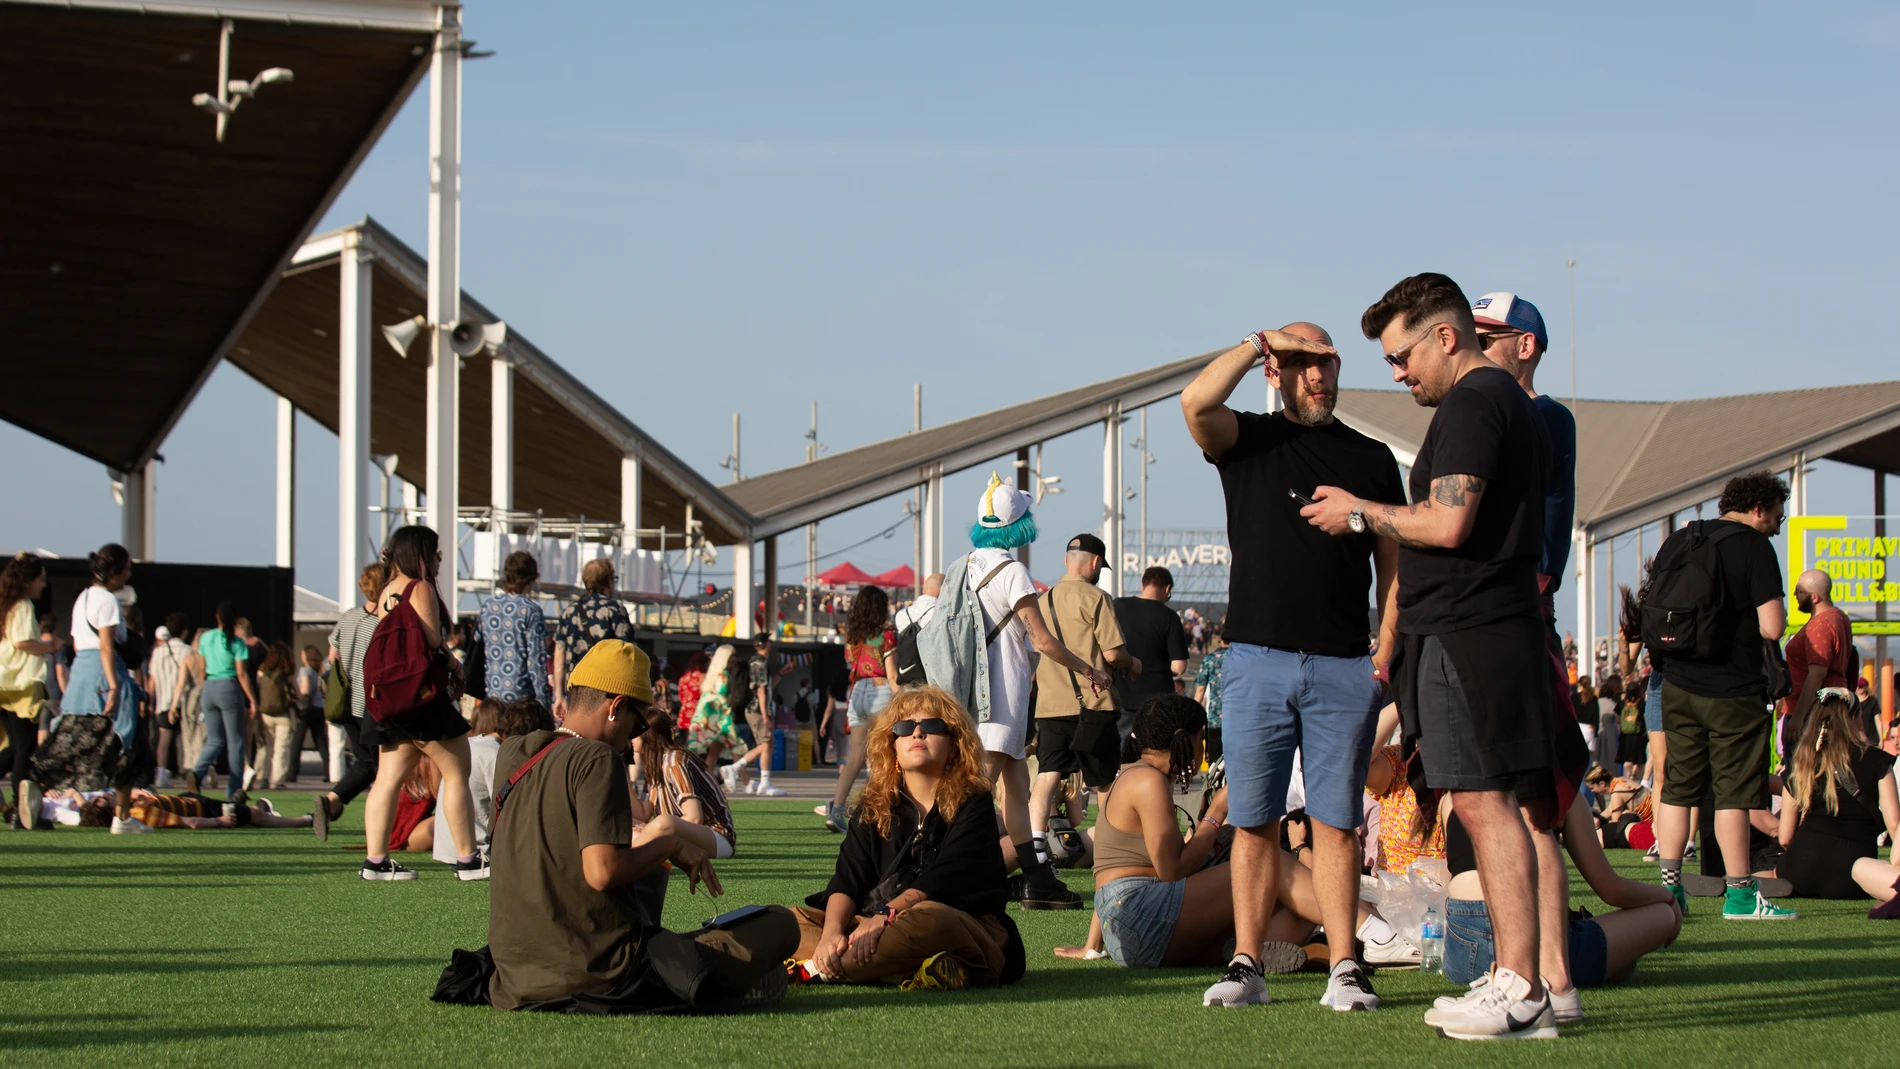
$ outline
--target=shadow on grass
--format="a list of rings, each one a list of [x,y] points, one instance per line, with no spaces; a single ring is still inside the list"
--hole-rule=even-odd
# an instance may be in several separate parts
[[[9,963],[14,967],[0,974],[0,982],[39,982],[59,978],[94,976],[217,973],[227,973],[236,968],[251,970],[299,970],[325,968],[400,968],[445,964],[448,957],[408,957],[343,958],[253,961],[248,951],[201,947],[188,949],[170,948],[146,948],[70,951],[14,956]],[[0,1017],[0,1027],[14,1018]]]
[[[91,1046],[120,1046],[242,1038],[268,1038],[359,1030],[352,1026],[328,1024],[300,1025],[214,1025],[191,1027],[157,1025],[149,1015],[110,1015],[90,1014],[65,1016],[0,1014],[0,1045],[15,1051],[35,1050],[52,1051]],[[70,1022],[72,1027],[61,1027],[62,1022]],[[114,1027],[99,1027],[110,1022]]]

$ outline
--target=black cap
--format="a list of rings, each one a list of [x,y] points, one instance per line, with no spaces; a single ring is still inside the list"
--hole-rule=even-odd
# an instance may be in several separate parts
[[[1075,536],[1071,539],[1066,547],[1068,551],[1082,551],[1106,558],[1106,546],[1098,536],[1088,533],[1083,533]]]

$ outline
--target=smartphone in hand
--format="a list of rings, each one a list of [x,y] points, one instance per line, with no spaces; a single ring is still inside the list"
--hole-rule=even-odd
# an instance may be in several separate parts
[[[1288,495],[1302,506],[1307,506],[1317,504],[1313,499],[1302,494],[1295,490],[1288,488]]]

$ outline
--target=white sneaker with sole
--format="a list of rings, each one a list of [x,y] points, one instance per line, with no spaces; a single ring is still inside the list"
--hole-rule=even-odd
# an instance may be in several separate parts
[[[761,796],[772,797],[781,797],[785,796],[787,792],[783,789],[772,784],[768,781],[761,782],[756,793]]]
[[[19,785],[15,794],[17,826],[22,830],[35,830],[39,822],[44,795],[35,780],[23,779]]]
[[[1467,993],[1454,996],[1440,996],[1434,999],[1433,1007],[1424,1014],[1424,1023],[1436,1027],[1460,1015],[1469,1007],[1481,999],[1491,984],[1494,968],[1469,983]]]
[[[1234,1008],[1244,1006],[1269,1004],[1271,1000],[1260,971],[1247,955],[1236,954],[1220,980],[1204,993],[1203,1006]]]
[[[738,767],[737,763],[729,763],[719,768],[719,774],[728,795],[737,793],[739,786],[737,779]]]
[[[1363,944],[1366,964],[1389,966],[1418,965],[1421,957],[1419,948],[1408,942],[1396,933],[1383,943],[1365,940]]]
[[[1492,982],[1485,994],[1457,1017],[1438,1027],[1439,1035],[1453,1039],[1479,1041],[1529,1039],[1555,1039],[1559,1036],[1548,995],[1530,1000],[1531,982],[1508,969],[1499,968],[1493,973]]]
[[[121,818],[114,816],[110,830],[112,835],[144,834],[152,834],[156,830],[134,817]]]
[[[1568,993],[1559,993],[1545,986],[1555,1022],[1561,1023],[1573,1023],[1584,1020],[1580,989],[1573,986]]]
[[[1339,1012],[1375,1010],[1379,1007],[1379,999],[1363,969],[1357,962],[1348,959],[1335,966],[1331,972],[1326,990],[1320,1001],[1322,1005]]]

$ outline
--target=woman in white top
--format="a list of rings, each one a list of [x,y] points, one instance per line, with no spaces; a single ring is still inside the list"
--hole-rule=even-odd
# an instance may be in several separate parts
[[[12,781],[17,812],[21,783],[29,777],[32,761],[38,744],[37,721],[47,697],[45,682],[45,658],[55,651],[52,643],[42,640],[33,601],[44,593],[46,586],[44,567],[38,556],[23,552],[0,571],[0,712],[12,757]]]
[[[75,657],[62,698],[62,718],[47,741],[35,769],[41,788],[68,787],[82,791],[118,787],[117,814],[112,823],[113,834],[145,834],[153,830],[131,816],[128,773],[136,762],[125,759],[126,747],[137,742],[137,691],[130,667],[121,661],[115,645],[126,637],[118,594],[129,582],[132,564],[127,549],[117,544],[108,544],[88,556],[93,580],[76,600],[70,620]]]

